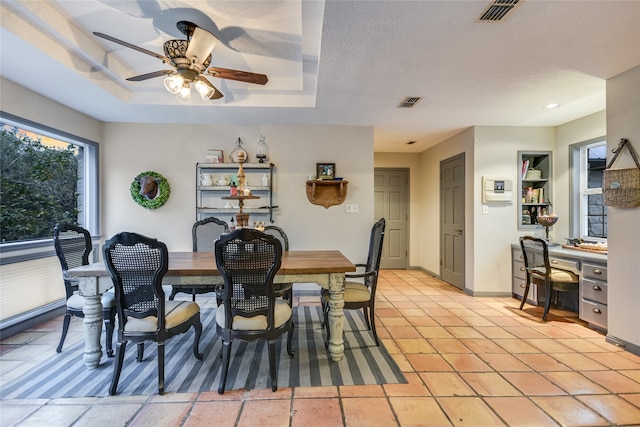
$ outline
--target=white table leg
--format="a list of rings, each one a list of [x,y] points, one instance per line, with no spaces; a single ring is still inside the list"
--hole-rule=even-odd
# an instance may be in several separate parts
[[[101,296],[110,286],[104,283],[99,283],[99,279],[95,277],[81,277],[79,281],[79,292],[85,299],[83,310],[84,315],[83,324],[85,344],[85,349],[83,359],[86,366],[89,370],[93,370],[99,365],[102,355],[101,336],[103,321],[103,306],[101,302]]]
[[[339,361],[343,358],[344,351],[343,331],[344,325],[344,273],[331,273],[329,279],[329,323],[330,337],[328,349],[332,360]]]

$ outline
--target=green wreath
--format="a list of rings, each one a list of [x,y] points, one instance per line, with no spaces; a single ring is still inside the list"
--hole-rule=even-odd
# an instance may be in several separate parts
[[[162,175],[152,171],[149,171],[138,174],[130,185],[131,197],[136,203],[141,206],[148,209],[156,209],[164,205],[170,196],[170,186],[167,180]],[[149,199],[140,194],[141,187],[140,180],[142,177],[148,175],[159,180],[158,185],[158,193],[155,198]]]

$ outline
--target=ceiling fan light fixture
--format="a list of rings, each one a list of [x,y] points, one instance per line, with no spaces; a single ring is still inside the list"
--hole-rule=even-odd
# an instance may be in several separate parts
[[[183,85],[183,86],[179,91],[179,92],[176,96],[176,97],[179,102],[187,104],[191,102],[191,91],[190,87],[188,83],[187,83]]]
[[[194,84],[195,89],[196,89],[204,101],[211,99],[215,93],[215,89],[198,80]]]
[[[179,74],[175,74],[169,76],[164,79],[164,85],[167,90],[172,94],[176,95],[180,92],[184,85],[184,79]]]

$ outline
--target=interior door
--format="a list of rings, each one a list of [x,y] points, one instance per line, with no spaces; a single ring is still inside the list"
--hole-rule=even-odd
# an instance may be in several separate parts
[[[440,228],[441,232],[440,241],[441,245],[440,250],[440,274],[442,280],[461,289],[465,288],[464,279],[465,260],[464,253],[465,243],[464,234],[465,212],[465,159],[464,153],[441,162],[440,167]]]
[[[406,269],[408,264],[408,238],[408,198],[407,194],[408,180],[408,171],[404,169],[374,169],[374,211],[375,219],[385,218],[386,224],[381,261],[381,269]]]

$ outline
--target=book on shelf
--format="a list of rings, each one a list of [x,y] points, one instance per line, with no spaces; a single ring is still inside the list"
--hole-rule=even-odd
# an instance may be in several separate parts
[[[530,161],[528,160],[524,160],[522,163],[522,171],[521,169],[522,175],[522,179],[525,179],[526,174],[529,168]]]

